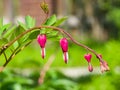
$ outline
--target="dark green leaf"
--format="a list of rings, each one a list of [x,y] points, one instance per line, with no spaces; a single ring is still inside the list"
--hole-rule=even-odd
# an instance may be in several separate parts
[[[22,27],[20,26],[18,26],[15,30],[15,36],[17,36],[26,30]]]
[[[0,38],[0,46],[4,45],[4,44],[8,43],[8,40],[6,38],[2,38],[1,40]]]
[[[16,38],[15,33],[16,32],[12,32],[9,37],[9,42],[15,39]],[[16,48],[20,45],[19,44],[17,40],[14,44],[13,42],[13,45],[11,47],[15,49]]]
[[[11,24],[12,23],[8,23],[8,24],[3,25],[2,30],[4,30],[10,28]]]
[[[13,40],[16,36],[15,37],[15,32],[13,32],[7,37],[9,41],[9,42]]]
[[[29,39],[34,40],[32,39],[36,39],[38,35],[40,32],[41,31],[35,31],[33,32],[29,35]]]
[[[10,29],[11,23],[10,23],[8,24],[3,25],[0,29],[0,33],[3,37],[3,33],[5,33],[5,32],[9,27]]]
[[[58,26],[64,22],[67,18],[68,17],[64,17],[60,19],[56,21],[56,23],[52,26]]]
[[[25,23],[26,21],[27,28],[31,28],[34,27],[36,22],[35,19],[34,19],[30,16],[26,16],[25,19]]]
[[[18,24],[26,30],[27,30],[27,28],[25,24],[21,22],[18,21]]]
[[[49,18],[48,18],[45,24],[46,25],[50,26],[54,24],[55,23],[57,19],[56,20],[56,15],[53,15]]]
[[[15,29],[18,27],[14,26],[12,28],[6,31],[3,37],[6,38],[10,36],[15,30]]]
[[[15,29],[15,37],[16,37],[25,31],[25,29],[23,27],[19,26]],[[23,39],[27,36],[25,35],[21,37],[18,41],[19,44],[22,43]]]

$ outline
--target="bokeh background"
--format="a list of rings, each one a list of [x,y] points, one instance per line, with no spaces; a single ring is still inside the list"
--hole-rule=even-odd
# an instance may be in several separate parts
[[[46,0],[49,6],[50,11],[49,15],[56,14],[58,18],[66,16],[69,18],[60,26],[68,32],[78,41],[92,48],[99,53],[103,54],[103,57],[108,63],[110,67],[110,71],[102,74],[99,67],[99,62],[93,54],[92,63],[94,67],[94,71],[92,73],[88,72],[87,67],[87,63],[84,58],[84,54],[87,52],[82,48],[77,46],[69,41],[69,63],[65,64],[62,58],[62,52],[59,45],[59,41],[48,40],[46,47],[46,57],[43,61],[40,54],[40,48],[35,39],[31,45],[30,45],[17,55],[8,65],[3,72],[0,73],[0,90],[119,90],[120,88],[120,48],[119,50],[120,44],[120,0]],[[37,20],[37,26],[40,25],[45,18],[44,12],[40,9],[40,3],[44,0],[0,0],[0,17],[4,19],[4,23],[13,22],[15,25],[18,20],[24,22],[24,18],[27,14],[31,16]],[[43,72],[45,75],[43,83],[39,85],[38,82],[39,77],[42,76],[40,72]],[[4,58],[0,57],[0,61]]]

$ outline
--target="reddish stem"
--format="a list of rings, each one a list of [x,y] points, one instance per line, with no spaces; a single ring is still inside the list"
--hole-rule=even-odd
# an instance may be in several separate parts
[[[71,41],[77,45],[82,47],[96,55],[96,58],[97,56],[99,60],[102,58],[98,57],[98,55],[94,50],[83,44],[82,44],[74,39],[69,33],[60,28],[52,26],[37,26],[39,27],[35,27],[28,30],[22,33],[13,40],[7,44],[3,46],[4,49],[2,50],[5,50],[10,46],[16,41],[26,34],[34,30],[39,30],[37,29],[42,30],[41,28],[50,28],[54,30],[56,30],[62,33],[63,34],[64,34],[69,37]],[[4,48],[5,47],[7,48]]]

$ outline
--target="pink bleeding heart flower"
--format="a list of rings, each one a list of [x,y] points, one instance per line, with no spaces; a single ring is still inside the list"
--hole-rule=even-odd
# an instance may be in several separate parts
[[[102,73],[106,71],[109,71],[110,69],[106,61],[100,61],[100,68]]]
[[[100,54],[98,54],[97,57],[99,59],[100,63],[100,68],[102,73],[106,71],[109,71],[110,69],[107,63],[107,62],[102,59],[102,55]]]
[[[88,68],[89,72],[92,72],[93,70],[92,64],[90,63],[88,63]]]
[[[41,48],[41,53],[43,60],[45,56],[45,47],[47,39],[45,34],[40,34],[37,36],[37,40]]]
[[[62,38],[60,41],[60,45],[62,49],[63,53],[63,58],[66,64],[67,62],[68,64],[68,42],[66,38]]]
[[[89,64],[91,61],[92,55],[90,54],[85,54],[84,57],[87,61]]]

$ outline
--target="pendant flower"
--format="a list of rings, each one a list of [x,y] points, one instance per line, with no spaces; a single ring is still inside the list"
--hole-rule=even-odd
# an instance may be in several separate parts
[[[100,60],[100,68],[102,73],[106,71],[109,71],[110,69],[106,61],[102,61],[102,63]]]
[[[63,53],[63,58],[66,64],[68,63],[68,42],[66,38],[62,38],[60,41],[60,45],[62,49]]]
[[[106,71],[109,71],[110,69],[107,63],[107,62],[102,59],[102,55],[100,54],[98,54],[97,57],[99,59],[100,63],[100,68],[102,73]]]
[[[37,41],[39,44],[41,48],[41,55],[44,60],[45,54],[45,47],[47,39],[45,34],[39,34],[37,37]]]
[[[84,57],[87,61],[88,63],[91,62],[92,55],[90,54],[85,54]]]
[[[87,61],[88,63],[88,69],[90,73],[91,71],[92,73],[93,69],[91,62],[92,55],[90,54],[85,54],[84,57]]]

